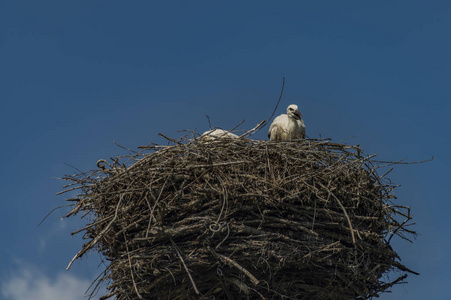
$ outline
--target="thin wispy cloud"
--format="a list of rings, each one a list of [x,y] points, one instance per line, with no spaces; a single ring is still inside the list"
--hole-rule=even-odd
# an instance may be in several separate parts
[[[91,281],[86,279],[78,278],[69,274],[59,273],[56,275],[49,276],[44,274],[33,268],[22,268],[14,273],[8,278],[1,281],[1,299],[8,300],[27,300],[31,299],[38,300],[58,300],[62,299],[69,300],[79,300],[85,298],[85,292],[91,284]]]

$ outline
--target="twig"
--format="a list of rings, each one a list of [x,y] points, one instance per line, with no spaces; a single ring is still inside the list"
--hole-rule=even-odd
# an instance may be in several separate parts
[[[232,132],[241,125],[245,122],[244,118],[242,121],[235,126],[230,130],[227,132]]]
[[[251,135],[258,131],[265,123],[266,125],[266,121],[264,120],[262,121],[253,128],[240,136],[239,135],[239,139],[242,139],[243,138]]]
[[[196,294],[199,295],[200,293],[198,289],[186,264],[185,263],[185,262],[180,251],[173,240],[172,237],[169,236],[170,241],[181,261],[184,268],[188,275],[192,285],[194,289]]]
[[[247,270],[236,262],[228,257],[225,256],[215,252],[216,255],[222,260],[231,266],[235,267],[236,268],[245,274],[251,280],[254,285],[257,285],[261,282]]]
[[[53,209],[45,216],[37,226],[39,227],[47,218],[50,215],[56,210],[61,208],[70,206],[72,205],[62,205],[64,206],[60,206]]]
[[[130,152],[131,153],[136,153],[134,154],[138,153],[138,152],[125,147],[121,145],[114,141],[113,143],[117,146],[121,148]]]
[[[182,169],[187,170],[201,168],[206,168],[222,166],[235,165],[250,163],[247,161],[233,161],[231,162],[227,162],[210,164],[196,165],[188,166]]]
[[[134,276],[133,269],[131,261],[130,254],[128,247],[128,242],[126,238],[125,233],[123,233],[124,238],[124,242],[126,247],[128,259],[130,270],[131,275],[134,288],[136,293],[138,297],[138,298],[143,299],[143,298],[139,292],[135,281]]]
[[[333,193],[322,184],[319,182],[317,183],[323,187],[323,188],[327,190],[330,195],[336,200],[343,212],[348,222],[349,228],[350,229],[352,238],[353,244],[356,244],[356,240],[354,234],[354,232],[351,221],[347,212],[345,208],[341,202],[335,195],[334,193]]]
[[[210,131],[212,128],[209,116],[207,115],[206,115],[208,122]]]
[[[57,193],[56,194],[56,195],[60,195],[64,193],[68,193],[67,192],[83,188],[80,186],[75,186],[77,187],[72,187],[72,188],[61,191]]]
[[[424,160],[420,161],[408,162],[404,162],[403,163],[404,159],[397,161],[393,162],[387,161],[381,161],[375,160],[372,162],[379,163],[384,163],[388,164],[385,166],[396,165],[405,165],[418,164],[432,161],[434,160],[434,156],[433,156],[429,159]]]
[[[267,122],[263,124],[263,125],[260,129],[264,127],[266,124],[270,122],[275,113],[282,98],[284,87],[285,81],[285,77],[283,77],[283,80],[281,89],[279,98],[277,103],[272,113]]]
[[[388,245],[389,244],[392,238],[397,232],[398,230],[402,229],[405,224],[412,219],[409,217],[407,218],[398,226],[397,227],[391,234],[388,240],[387,241]]]
[[[180,145],[182,144],[178,141],[174,139],[170,138],[165,135],[161,133],[158,134],[158,135],[170,141],[179,145]]]
[[[67,270],[69,270],[74,261],[78,258],[82,256],[85,252],[93,247],[100,239],[112,225],[117,218],[118,214],[118,211],[123,198],[123,195],[121,195],[120,199],[116,206],[115,213],[114,217],[104,229],[93,239],[87,244],[85,244],[81,250],[74,256],[68,265],[66,269]]]

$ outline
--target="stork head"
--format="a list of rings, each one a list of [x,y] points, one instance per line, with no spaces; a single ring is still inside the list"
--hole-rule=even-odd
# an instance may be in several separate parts
[[[292,104],[288,106],[287,111],[287,115],[292,118],[297,119],[301,119],[301,115],[303,118],[303,115],[299,112],[298,107],[297,105],[293,104]]]

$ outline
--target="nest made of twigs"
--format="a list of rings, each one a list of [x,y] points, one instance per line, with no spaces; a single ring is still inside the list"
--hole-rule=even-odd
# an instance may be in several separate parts
[[[142,152],[115,158],[110,166],[101,162],[97,170],[64,178],[73,182],[67,189],[81,188],[82,193],[76,198],[69,216],[82,212],[92,218],[84,229],[86,243],[70,263],[92,248],[99,252],[110,262],[98,282],[109,281],[109,294],[102,298],[133,299],[365,299],[377,296],[393,285],[405,279],[411,271],[401,264],[397,254],[390,245],[391,237],[397,235],[405,238],[416,233],[405,228],[410,218],[410,208],[392,203],[394,184],[377,174],[380,163],[372,161],[372,156],[365,157],[359,147],[333,143],[326,140],[307,140],[295,142],[274,142],[243,139],[220,139],[211,143],[197,139],[183,139],[170,146],[148,146]],[[393,270],[401,271],[399,277],[391,280],[384,275]]]

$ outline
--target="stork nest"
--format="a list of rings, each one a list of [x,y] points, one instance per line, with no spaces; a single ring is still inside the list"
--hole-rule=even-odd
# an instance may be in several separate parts
[[[359,147],[334,143],[324,140],[308,140],[296,142],[276,142],[241,139],[220,139],[208,142],[197,139],[182,138],[169,146],[145,146],[140,152],[112,159],[111,166],[105,161],[98,162],[99,169],[64,177],[71,182],[62,193],[79,188],[82,193],[72,200],[72,209],[67,217],[81,213],[90,220],[86,227],[73,233],[84,232],[85,244],[68,266],[90,249],[99,252],[110,262],[96,282],[107,281],[109,294],[99,298],[137,299],[366,299],[378,296],[393,285],[404,281],[408,273],[415,273],[400,263],[398,255],[389,244],[393,235],[408,239],[416,234],[407,228],[410,219],[410,208],[392,203],[395,185],[376,173],[384,164],[364,155]],[[386,276],[392,271],[397,271],[397,277]]]

